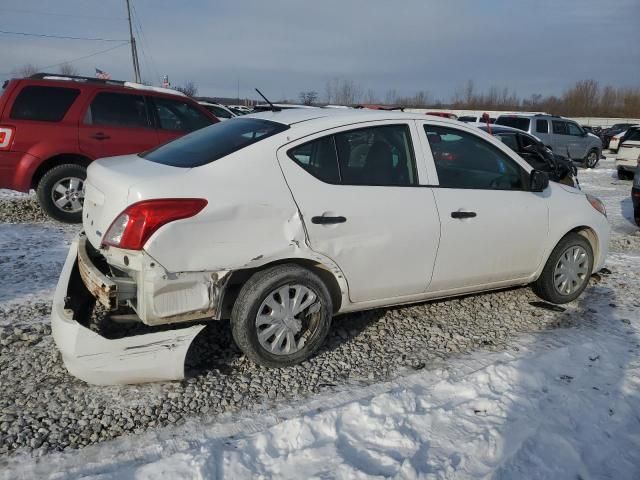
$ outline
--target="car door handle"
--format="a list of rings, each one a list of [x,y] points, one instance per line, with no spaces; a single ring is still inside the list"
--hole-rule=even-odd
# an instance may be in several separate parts
[[[476,212],[468,211],[453,211],[455,212],[451,212],[451,217],[454,218],[458,219],[473,218],[477,216]]]
[[[111,138],[110,136],[103,133],[103,132],[99,132],[89,136],[92,138],[98,140],[103,140]]]
[[[317,224],[324,225],[332,224],[345,223],[347,219],[343,216],[315,216],[311,219],[313,224]]]

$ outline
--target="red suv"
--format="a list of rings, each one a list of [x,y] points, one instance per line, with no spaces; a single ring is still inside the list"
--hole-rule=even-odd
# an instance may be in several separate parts
[[[97,158],[141,152],[195,130],[220,121],[215,116],[191,99],[176,91],[127,82],[48,74],[37,74],[32,77],[7,81],[0,99],[0,187],[26,192],[32,188],[36,190],[39,203],[45,212],[57,220],[72,223],[81,221],[84,181],[88,164]]]

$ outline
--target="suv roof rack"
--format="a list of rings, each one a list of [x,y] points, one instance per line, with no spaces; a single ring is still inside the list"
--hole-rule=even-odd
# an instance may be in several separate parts
[[[91,77],[40,72],[32,75],[27,78],[36,79],[66,81],[72,81],[83,82],[126,87],[134,89],[152,91],[180,96],[186,96],[185,94],[177,90],[166,88],[150,86],[138,83],[120,80],[102,79]]]

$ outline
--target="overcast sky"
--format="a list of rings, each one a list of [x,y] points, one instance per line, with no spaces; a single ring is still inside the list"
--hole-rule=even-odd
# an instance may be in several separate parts
[[[241,97],[254,97],[254,86],[273,98],[296,98],[301,90],[317,90],[323,97],[327,81],[333,78],[351,79],[365,90],[372,89],[382,98],[390,88],[406,96],[422,89],[445,101],[470,78],[480,90],[492,86],[508,87],[525,97],[534,93],[559,94],[576,80],[591,78],[617,86],[640,86],[640,48],[636,45],[640,32],[640,0],[234,0],[132,0],[143,34],[137,38],[144,79],[157,85],[165,73],[175,86],[192,79],[202,95],[235,97],[239,81]],[[128,31],[123,0],[2,0],[0,7],[0,30],[43,34],[127,40]],[[114,42],[61,40],[0,34],[0,77],[28,62],[41,68],[117,46],[114,50],[72,63],[81,74],[94,75],[96,67],[109,72],[113,78],[132,79],[130,48]]]

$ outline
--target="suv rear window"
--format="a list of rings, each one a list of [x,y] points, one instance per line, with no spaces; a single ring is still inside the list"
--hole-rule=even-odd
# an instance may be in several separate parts
[[[194,132],[150,151],[140,154],[142,158],[158,163],[176,167],[189,168],[205,165],[266,138],[286,130],[290,126],[261,119],[247,118],[235,118],[227,121],[218,123]]]
[[[52,122],[57,122],[62,120],[73,103],[81,91],[77,89],[58,87],[34,86],[25,86],[18,95],[14,103],[10,114],[10,118],[20,120],[32,120]]]
[[[495,124],[508,126],[514,128],[525,131],[529,130],[530,123],[530,119],[525,117],[500,116],[496,121]]]

